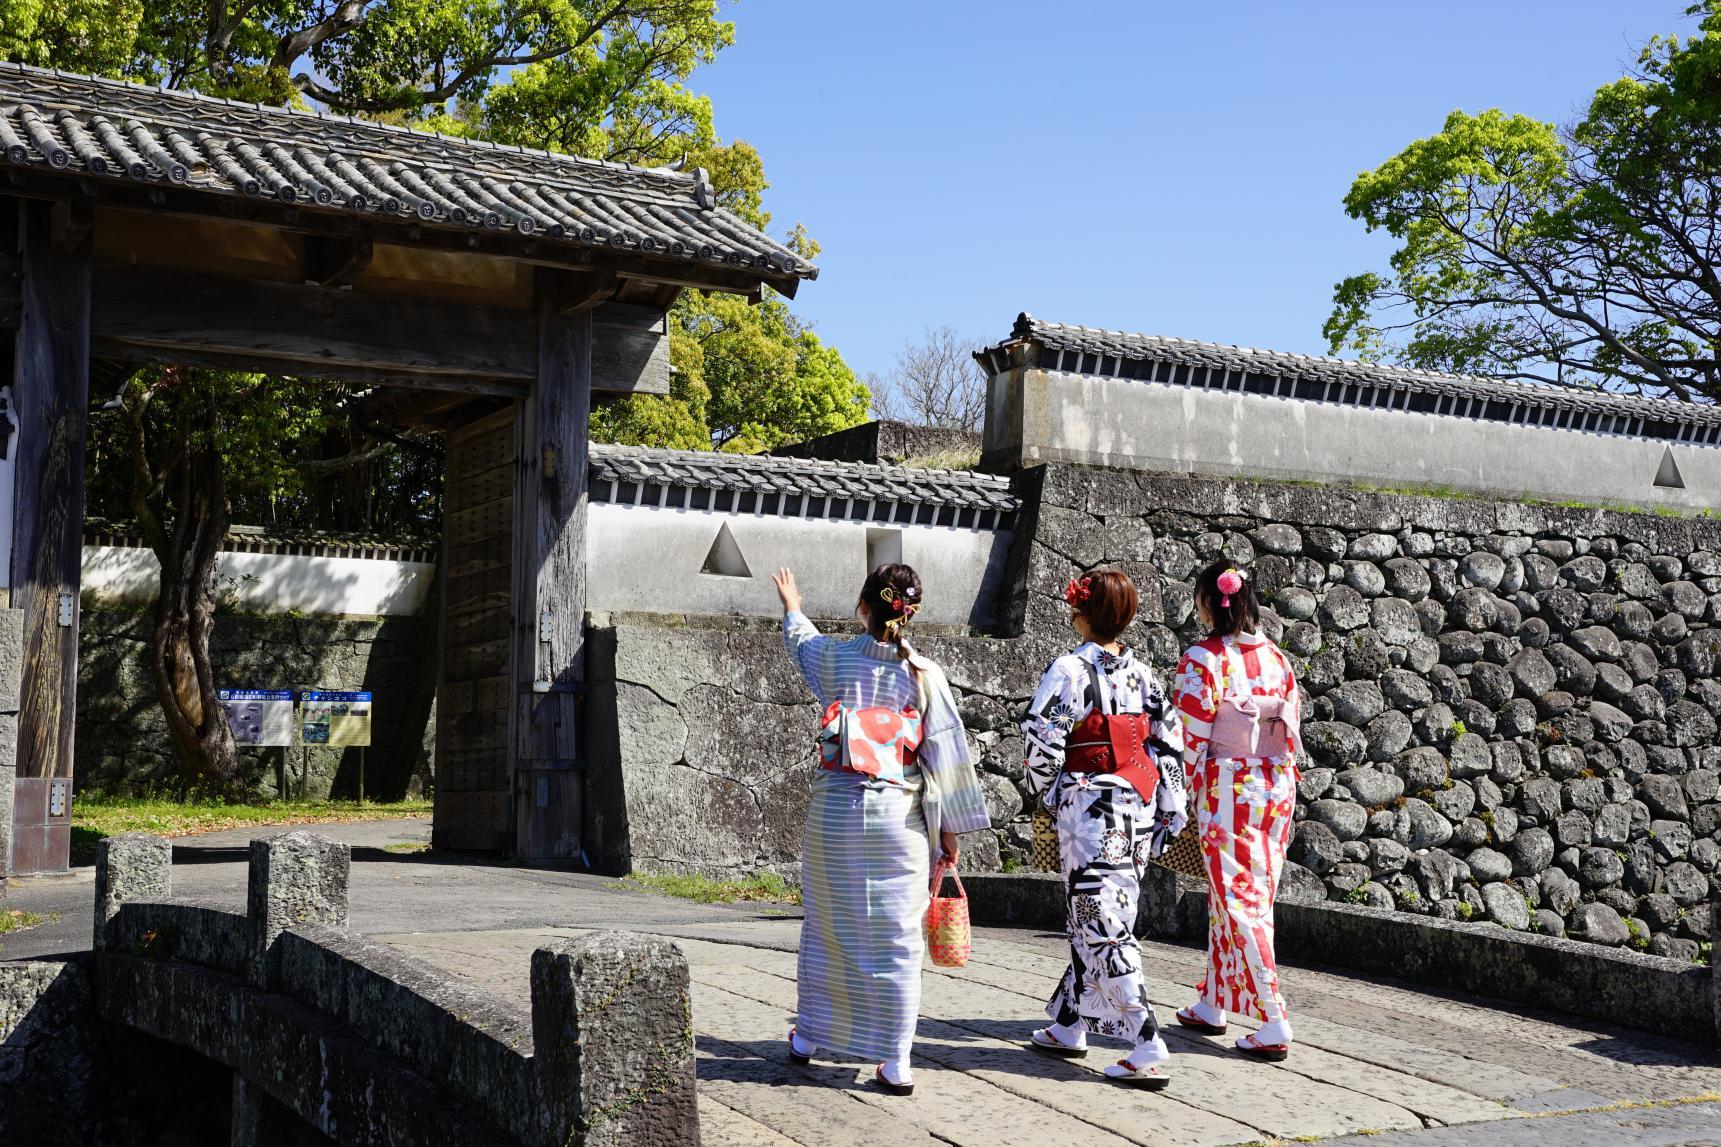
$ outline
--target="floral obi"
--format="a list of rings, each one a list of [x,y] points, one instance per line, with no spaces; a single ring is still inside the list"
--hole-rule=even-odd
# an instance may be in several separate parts
[[[1159,778],[1158,768],[1146,746],[1152,731],[1150,718],[1145,714],[1104,714],[1096,709],[1073,730],[1066,744],[1065,772],[1074,773],[1101,773],[1118,775],[1129,782],[1140,795],[1144,803],[1152,805]]]
[[[922,717],[913,707],[901,711],[880,707],[856,709],[832,701],[825,712],[819,737],[821,763],[824,768],[851,771],[894,784],[903,785],[905,768],[914,763],[922,737]]]

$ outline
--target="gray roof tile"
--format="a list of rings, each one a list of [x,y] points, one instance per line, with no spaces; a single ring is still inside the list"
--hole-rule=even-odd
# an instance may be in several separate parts
[[[944,471],[715,452],[677,451],[593,444],[590,475],[594,482],[622,481],[722,490],[784,493],[796,495],[1014,512],[1020,506],[1007,477],[972,472]]]
[[[470,230],[511,230],[524,237],[631,251],[658,258],[755,270],[767,276],[816,279],[817,267],[715,205],[706,175],[612,163],[450,137],[330,114],[268,107],[0,62],[0,157],[7,163],[100,180],[164,185],[217,196],[265,198],[346,216],[395,217],[425,225]]]
[[[1067,360],[1070,353],[1098,359],[1085,373],[1139,375],[1122,364],[1159,363],[1228,372],[1224,379],[1227,389],[1243,389],[1246,374],[1279,380],[1340,384],[1313,394],[1298,392],[1295,396],[1350,405],[1388,405],[1387,394],[1398,409],[1418,409],[1410,394],[1471,401],[1449,412],[1506,421],[1575,427],[1674,440],[1713,442],[1721,439],[1721,407],[1607,392],[1394,367],[1355,361],[1044,322],[1024,313],[1018,317],[1010,339],[976,355],[984,362],[987,353],[1026,341],[1042,347],[1041,366],[1054,365],[1043,352],[1066,352],[1066,370],[1085,370]],[[1218,390],[1220,382],[1209,379],[1207,386]]]

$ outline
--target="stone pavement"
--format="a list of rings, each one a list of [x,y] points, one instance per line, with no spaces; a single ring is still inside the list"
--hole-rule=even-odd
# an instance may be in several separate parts
[[[794,1005],[794,946],[799,922],[771,907],[698,905],[644,894],[605,878],[386,852],[385,845],[425,838],[427,821],[318,826],[315,830],[353,843],[352,926],[525,1006],[530,952],[546,939],[607,926],[673,935],[687,951],[694,977],[702,1112],[707,1147],[866,1144],[1107,1144],[1232,1144],[1311,1137],[1383,1147],[1471,1144],[1714,1144],[1721,1147],[1721,1058],[1702,1048],[1547,1013],[1506,1008],[1312,967],[1287,967],[1284,982],[1296,1016],[1299,1048],[1285,1065],[1256,1064],[1227,1051],[1224,1042],[1171,1031],[1173,1086],[1154,1096],[1106,1083],[1097,1072],[1123,1045],[1101,1046],[1077,1064],[1047,1059],[1021,1048],[1065,959],[1059,937],[1017,930],[978,929],[973,963],[961,971],[928,968],[916,1056],[918,1092],[910,1100],[886,1096],[865,1085],[872,1064],[819,1062],[801,1069],[785,1060],[782,1043]],[[87,868],[64,878],[13,883],[13,906],[62,913],[60,923],[7,939],[0,959],[88,948],[93,890]],[[238,904],[243,900],[246,842],[267,829],[176,840],[175,892]],[[1188,1000],[1203,957],[1193,948],[1149,943],[1146,958],[1162,1019]]]

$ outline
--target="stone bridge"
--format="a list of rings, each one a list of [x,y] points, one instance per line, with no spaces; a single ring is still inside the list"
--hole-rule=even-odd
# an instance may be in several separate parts
[[[0,1142],[31,1144],[213,1142],[276,1147],[311,1143],[541,1147],[698,1141],[688,967],[677,945],[666,939],[611,932],[549,943],[530,954],[530,1011],[450,979],[445,973],[347,930],[350,847],[303,831],[251,842],[246,912],[172,896],[173,854],[169,841],[138,832],[104,840],[96,869],[93,950],[86,959],[0,963],[0,1109]]]

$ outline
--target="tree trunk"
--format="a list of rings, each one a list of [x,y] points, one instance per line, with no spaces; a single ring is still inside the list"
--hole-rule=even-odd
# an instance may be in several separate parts
[[[197,416],[200,426],[183,423],[179,497],[173,527],[155,530],[154,546],[161,568],[152,644],[152,678],[187,781],[192,787],[232,796],[243,795],[236,743],[217,695],[209,645],[215,618],[217,557],[229,522],[220,457],[214,446],[215,414],[213,401],[205,397]]]

